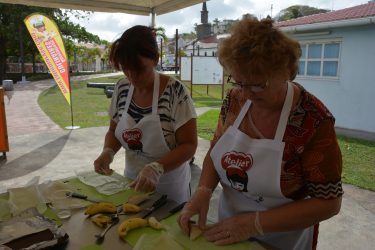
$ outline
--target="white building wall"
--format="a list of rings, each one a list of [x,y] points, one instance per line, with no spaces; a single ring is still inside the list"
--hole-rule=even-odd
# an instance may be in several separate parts
[[[359,26],[351,28],[343,28],[332,30],[332,34],[324,36],[295,37],[298,40],[312,40],[342,38],[341,55],[339,69],[339,76],[338,80],[312,79],[296,77],[296,80],[308,90],[319,98],[330,110],[336,118],[336,127],[358,130],[368,132],[375,133],[375,36],[375,25],[369,25],[365,26]]]

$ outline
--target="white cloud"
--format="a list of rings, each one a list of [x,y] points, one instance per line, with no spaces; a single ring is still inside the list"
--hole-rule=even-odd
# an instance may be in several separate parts
[[[293,5],[307,5],[313,7],[337,10],[361,4],[367,3],[367,0],[330,0],[280,0],[276,1],[258,0],[212,0],[207,2],[207,8],[209,12],[209,22],[217,18],[220,20],[227,19],[236,19],[241,18],[243,14],[250,13],[258,17],[265,17],[271,14],[271,4],[273,7],[272,12],[272,16],[274,16],[283,9]],[[90,32],[97,35],[101,38],[111,42],[121,35],[125,30],[135,25],[150,25],[151,17],[145,16],[140,16],[117,13],[108,13],[94,12],[88,21],[76,21]],[[164,27],[168,37],[173,37],[177,28],[180,33],[193,31],[195,23],[200,23],[200,12],[202,8],[202,3],[194,6],[156,17],[156,25]]]

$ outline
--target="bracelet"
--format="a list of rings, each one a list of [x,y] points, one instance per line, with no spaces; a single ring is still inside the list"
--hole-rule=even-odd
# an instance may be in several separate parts
[[[261,224],[260,223],[259,212],[258,210],[255,214],[255,216],[254,225],[256,230],[259,235],[263,236],[264,234]]]
[[[145,166],[149,166],[151,168],[160,176],[163,174],[164,174],[164,170],[163,165],[157,162],[152,162],[148,164]]]
[[[199,186],[196,190],[196,192],[201,190],[202,191],[206,193],[211,197],[212,195],[212,189],[209,188],[205,186]]]
[[[116,153],[113,149],[109,147],[105,147],[104,149],[103,147],[103,152],[109,153],[110,154],[112,159],[114,158],[112,157],[114,157]]]
[[[111,161],[113,161],[115,153],[115,152],[112,148],[108,147],[104,147],[102,152],[109,153],[111,158]]]

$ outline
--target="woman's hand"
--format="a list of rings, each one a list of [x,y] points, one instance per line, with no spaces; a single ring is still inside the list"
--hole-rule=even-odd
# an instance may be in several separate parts
[[[94,168],[96,173],[107,175],[111,175],[113,171],[114,170],[110,169],[110,164],[112,163],[114,156],[115,153],[113,149],[109,148],[104,148],[102,152],[98,158],[94,161]]]
[[[203,235],[207,240],[213,242],[217,245],[224,245],[242,241],[247,240],[251,237],[259,234],[255,227],[255,213],[247,213],[238,215],[225,219],[220,222],[207,227]]]
[[[180,215],[177,220],[178,223],[183,232],[188,235],[190,230],[189,225],[190,219],[193,215],[197,214],[199,215],[199,219],[198,223],[199,227],[203,230],[206,226],[207,214],[209,207],[209,202],[212,194],[212,190],[203,186],[199,186],[190,201],[185,205]]]
[[[155,190],[161,176],[164,172],[163,166],[159,163],[157,162],[153,162],[146,165],[145,166],[139,173],[137,177],[130,185],[130,187],[134,188],[136,191],[141,192],[150,192]]]

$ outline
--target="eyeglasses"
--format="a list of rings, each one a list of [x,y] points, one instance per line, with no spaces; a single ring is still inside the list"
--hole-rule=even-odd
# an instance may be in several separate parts
[[[231,84],[232,86],[242,88],[247,88],[252,92],[256,92],[256,93],[264,91],[269,85],[269,81],[267,79],[264,83],[258,84],[249,84],[241,82],[233,81],[232,80],[232,75],[229,75],[227,80],[227,84]]]

